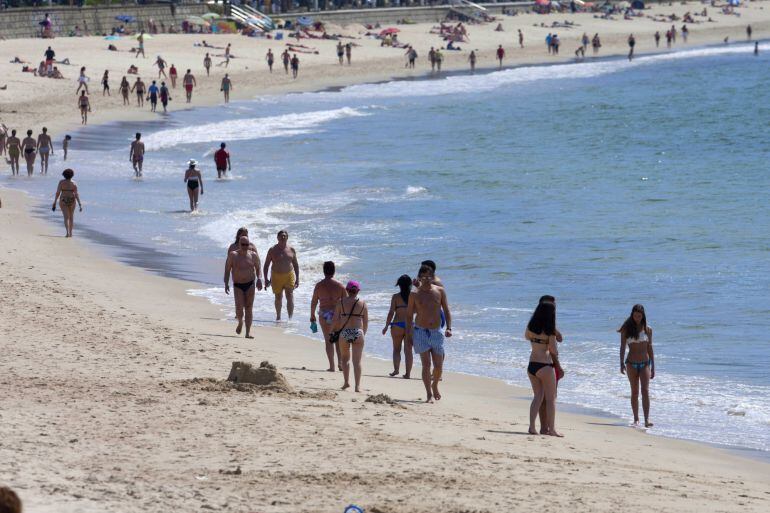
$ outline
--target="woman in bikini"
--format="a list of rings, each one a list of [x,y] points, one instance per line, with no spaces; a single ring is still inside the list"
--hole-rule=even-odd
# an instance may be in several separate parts
[[[88,84],[89,78],[85,74],[86,67],[81,67],[80,72],[78,79],[78,86],[76,90],[76,96],[80,91],[82,87],[86,93],[89,94],[88,89]]]
[[[6,146],[11,165],[12,175],[19,175],[19,160],[21,152],[21,144],[20,139],[16,136],[17,130],[12,128],[10,136],[6,141]]]
[[[58,199],[59,205],[63,215],[66,232],[66,237],[72,237],[72,233],[74,225],[74,220],[75,202],[82,213],[82,205],[80,200],[76,183],[72,179],[75,172],[71,169],[65,169],[62,174],[64,178],[59,182],[52,207],[52,211],[56,211],[56,204]]]
[[[123,100],[123,105],[130,105],[129,95],[130,89],[130,85],[125,75],[124,76],[119,87],[119,90],[122,96]]]
[[[197,160],[192,159],[188,162],[189,166],[185,173],[184,181],[186,182],[188,195],[190,202],[190,208],[191,212],[197,211],[199,195],[203,195],[203,185],[202,174],[197,168]]]
[[[81,115],[81,124],[87,124],[87,118],[88,114],[91,110],[90,103],[88,96],[86,95],[86,91],[82,91],[81,95],[78,99],[78,103]]]
[[[544,398],[539,410],[540,428],[540,434],[548,434],[548,422],[547,405],[548,401]],[[565,373],[559,361],[558,356],[550,355],[554,363],[554,368],[556,375],[556,395],[558,395],[558,383]],[[549,339],[549,335],[537,335],[527,330],[525,336],[529,342],[547,344]],[[538,303],[548,302],[556,304],[556,300],[554,296],[550,295],[542,295]],[[557,343],[563,342],[563,336],[557,327],[554,331]]]
[[[33,131],[28,129],[27,133],[27,137],[21,142],[21,146],[27,166],[28,176],[32,176],[34,173],[34,166],[37,153],[37,141],[32,137]]]
[[[535,423],[542,401],[546,400],[547,418],[547,435],[561,437],[562,435],[555,430],[556,375],[554,371],[554,358],[558,358],[555,303],[548,301],[541,301],[535,310],[527,326],[524,337],[531,341],[531,353],[527,373],[533,388],[534,396],[530,408],[530,419],[529,434],[538,434]]]
[[[384,336],[390,328],[393,345],[393,350],[392,354],[394,371],[389,374],[392,378],[399,374],[400,370],[402,343],[403,344],[405,353],[405,373],[402,377],[409,380],[413,364],[413,356],[412,345],[406,336],[406,313],[408,304],[408,300],[412,289],[412,279],[407,275],[402,275],[397,281],[396,286],[400,287],[400,292],[392,296],[390,307],[382,333]]]
[[[654,426],[649,420],[650,401],[649,396],[649,383],[655,376],[652,330],[647,324],[645,311],[642,305],[638,304],[633,306],[631,314],[618,331],[621,337],[620,350],[620,372],[627,375],[631,388],[631,403],[635,425],[639,425],[638,402],[639,391],[641,387],[643,411],[645,419],[645,428]],[[628,346],[628,357],[625,353]]]
[[[340,332],[338,342],[340,346],[344,380],[342,390],[349,388],[350,358],[352,354],[355,384],[355,391],[360,393],[360,383],[362,371],[361,363],[364,345],[364,339],[368,326],[368,312],[366,303],[359,298],[360,284],[356,281],[349,281],[346,286],[348,296],[341,299],[336,307],[333,320],[333,329]]]
[[[103,93],[103,97],[105,94],[110,97],[109,76],[109,71],[105,69],[102,79]]]

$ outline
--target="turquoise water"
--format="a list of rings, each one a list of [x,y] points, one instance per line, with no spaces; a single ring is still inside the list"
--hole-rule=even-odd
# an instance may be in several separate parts
[[[448,369],[494,377],[529,387],[525,371],[529,348],[521,333],[540,294],[556,295],[560,328],[566,336],[561,352],[568,374],[560,389],[560,400],[630,418],[628,383],[618,371],[618,328],[634,303],[644,303],[654,330],[658,376],[652,386],[654,434],[770,451],[770,344],[767,295],[770,283],[769,175],[767,170],[768,54],[753,57],[750,47],[738,45],[639,58],[513,69],[484,74],[356,86],[337,91],[268,97],[217,108],[174,113],[157,122],[90,128],[74,137],[72,156],[88,213],[79,217],[88,228],[152,249],[159,266],[208,284],[196,292],[231,310],[220,287],[222,259],[238,225],[248,225],[263,256],[279,229],[288,229],[304,270],[297,317],[286,329],[310,336],[306,321],[311,287],[325,259],[337,261],[342,279],[360,279],[373,319],[366,351],[389,359],[390,339],[379,335],[397,276],[415,272],[421,259],[436,259],[456,319],[447,362]],[[189,215],[182,177],[188,157],[203,162],[206,189],[199,214]],[[144,181],[134,181],[128,158],[128,143],[136,129],[145,133],[148,152]],[[220,141],[227,141],[233,156],[234,178],[216,182],[211,154]],[[13,182],[37,194],[51,194],[54,177]],[[270,324],[273,299],[265,293],[257,298],[258,322]],[[326,364],[320,344],[317,354],[308,356],[308,365]]]

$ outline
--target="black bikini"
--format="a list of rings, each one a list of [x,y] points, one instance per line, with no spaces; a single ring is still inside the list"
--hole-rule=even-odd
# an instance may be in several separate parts
[[[544,367],[554,367],[554,363],[548,363],[534,362],[530,361],[528,367],[528,372],[534,376],[536,375],[538,371]]]
[[[233,286],[238,288],[244,292],[244,293],[248,292],[254,285],[255,283],[254,279],[249,282],[241,283],[233,283]]]

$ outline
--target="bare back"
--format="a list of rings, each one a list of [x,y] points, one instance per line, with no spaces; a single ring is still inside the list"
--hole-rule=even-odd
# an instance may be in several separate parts
[[[326,311],[333,310],[339,301],[346,297],[347,293],[343,284],[337,280],[332,278],[325,278],[317,283],[315,287],[314,293],[319,302],[319,308]]]

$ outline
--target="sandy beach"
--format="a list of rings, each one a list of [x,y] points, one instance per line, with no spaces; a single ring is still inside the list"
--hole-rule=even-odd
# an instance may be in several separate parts
[[[706,445],[648,435],[620,419],[559,412],[557,424],[565,439],[527,434],[530,392],[499,381],[458,374],[445,373],[440,403],[425,405],[421,381],[389,378],[390,362],[366,358],[362,393],[340,392],[341,376],[327,373],[323,347],[313,340],[287,335],[277,328],[256,327],[254,341],[235,336],[234,327],[215,305],[187,293],[198,284],[158,276],[107,258],[75,231],[75,240],[65,239],[59,213],[40,220],[35,203],[22,192],[0,187],[0,350],[4,356],[0,387],[0,483],[13,487],[24,500],[26,512],[62,513],[115,511],[340,512],[351,502],[373,513],[488,512],[519,508],[560,512],[652,510],[685,512],[766,511],[770,508],[770,464]],[[58,146],[64,131],[80,126],[74,95],[78,65],[88,65],[94,110],[90,123],[154,119],[148,108],[123,107],[116,87],[127,66],[135,61],[128,41],[118,41],[119,53],[109,52],[102,38],[0,41],[0,87],[0,121],[17,129],[48,125]],[[233,36],[205,37],[219,47],[231,42],[235,56],[228,70],[234,82],[233,100],[280,92],[306,90],[427,73],[427,49],[441,41],[424,24],[401,26],[400,40],[414,44],[420,53],[418,70],[404,70],[403,50],[382,48],[376,40],[356,39],[352,67],[336,65],[335,41],[301,40],[318,48],[320,55],[301,55],[300,78],[292,82],[279,64],[270,76],[263,59],[268,47],[280,55],[279,43]],[[602,35],[602,55],[625,54],[628,32],[637,35],[637,53],[654,52],[653,33],[671,26],[646,19],[606,21],[587,14],[502,17],[504,32],[494,32],[494,24],[469,27],[473,47],[480,51],[479,67],[494,67],[494,48],[505,43],[508,65],[571,60],[583,32]],[[191,46],[200,36],[161,35],[150,40],[140,70],[145,81],[157,52],[180,69],[192,68],[200,83],[192,107],[219,104],[222,67],[205,80],[201,62],[206,49]],[[692,25],[689,46],[743,40],[748,22],[759,39],[770,29],[770,12],[756,1],[740,11],[741,18],[709,12],[716,22]],[[234,361],[270,362],[286,377],[291,389],[234,387],[224,382]],[[63,71],[68,80],[39,79],[7,62],[14,56],[37,63],[49,44],[74,63]],[[568,19],[581,26],[558,30],[563,42],[563,56],[548,57],[543,40],[550,29],[532,25]],[[644,14],[701,11],[701,3],[656,7]],[[98,82],[104,69],[111,70],[113,97],[103,99]],[[447,56],[445,69],[467,69],[467,51]],[[525,50],[514,45],[517,27],[525,31]],[[387,394],[394,404],[366,401],[377,394]],[[339,29],[359,38],[361,26]],[[178,89],[171,109],[185,105]],[[88,191],[81,191],[86,209],[76,220],[88,214]],[[308,305],[298,305],[298,317],[305,318]]]

